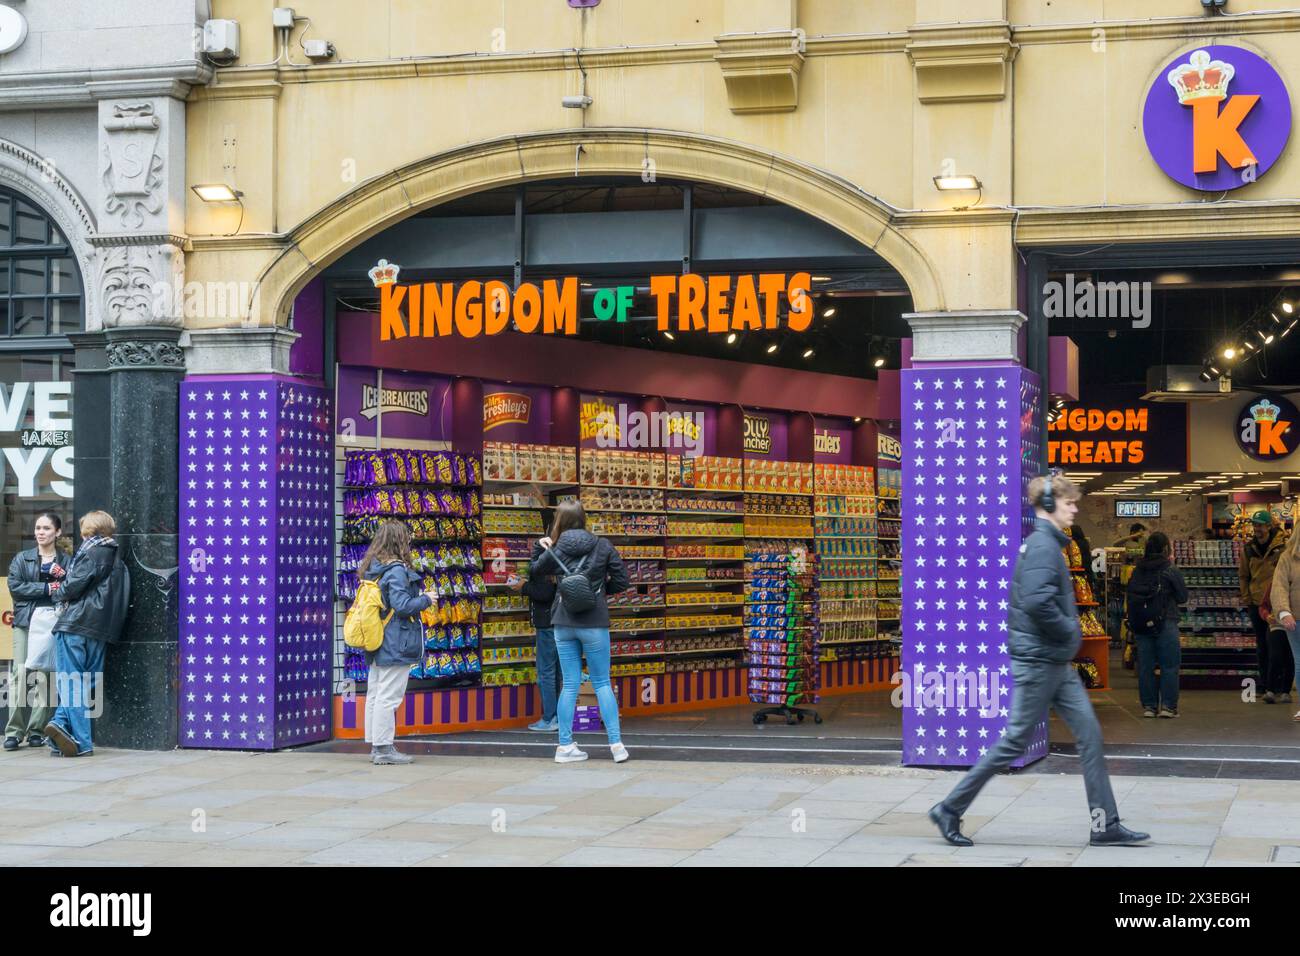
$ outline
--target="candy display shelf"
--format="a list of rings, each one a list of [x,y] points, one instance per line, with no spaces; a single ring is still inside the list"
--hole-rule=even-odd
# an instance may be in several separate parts
[[[1069,569],[1081,625],[1084,632],[1079,654],[1076,660],[1083,675],[1085,665],[1091,664],[1092,673],[1083,678],[1090,691],[1106,691],[1110,690],[1109,673],[1109,636],[1093,609],[1102,606],[1096,600],[1085,570],[1077,543],[1072,541],[1063,549]]]

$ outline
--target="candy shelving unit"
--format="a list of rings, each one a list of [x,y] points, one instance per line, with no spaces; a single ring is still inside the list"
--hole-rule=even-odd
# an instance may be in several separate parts
[[[1240,602],[1238,568],[1243,546],[1240,540],[1178,540],[1173,543],[1174,561],[1182,572],[1188,588],[1189,600],[1181,611],[1179,623],[1182,657],[1179,685],[1189,689],[1241,687],[1241,678],[1256,676],[1258,663],[1254,632],[1248,612]]]
[[[866,467],[818,464],[815,468],[816,553],[819,559],[820,585],[821,660],[829,661],[887,656],[892,648],[880,631],[877,596],[878,521],[874,469]],[[896,601],[886,607],[889,624],[897,623]],[[892,540],[898,541],[897,523],[892,526]]]
[[[1080,667],[1081,674],[1088,689],[1092,691],[1106,691],[1110,689],[1109,672],[1109,656],[1110,638],[1102,619],[1104,607],[1090,585],[1087,572],[1083,563],[1089,556],[1083,556],[1077,543],[1071,541],[1063,550],[1069,569],[1083,636],[1081,649],[1075,660],[1075,664],[1092,664],[1096,674],[1091,673],[1084,667]]]
[[[775,552],[755,552],[747,562],[745,626],[749,694],[751,702],[770,705],[754,712],[753,723],[762,725],[770,715],[784,717],[788,725],[802,722],[809,713],[817,724],[823,723],[820,715],[800,704],[817,703],[820,684],[818,641],[818,560],[816,556]]]

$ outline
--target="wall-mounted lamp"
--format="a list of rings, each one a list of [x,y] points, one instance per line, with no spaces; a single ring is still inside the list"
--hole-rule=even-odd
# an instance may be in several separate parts
[[[223,183],[205,184],[195,185],[190,188],[206,203],[215,203],[238,202],[243,197],[243,193]]]
[[[977,177],[969,175],[959,175],[955,176],[937,176],[932,178],[936,187],[939,191],[979,190],[983,188]]]

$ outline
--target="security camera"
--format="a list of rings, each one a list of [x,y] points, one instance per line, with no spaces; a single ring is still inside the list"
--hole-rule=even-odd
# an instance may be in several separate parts
[[[1207,14],[1213,15],[1215,12],[1222,11],[1227,4],[1227,0],[1201,0],[1201,4]]]
[[[593,99],[589,96],[585,95],[563,96],[562,103],[564,108],[577,109],[586,109],[593,103]]]

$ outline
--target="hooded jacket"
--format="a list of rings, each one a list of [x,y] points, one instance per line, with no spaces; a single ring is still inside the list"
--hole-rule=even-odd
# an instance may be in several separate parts
[[[583,613],[571,613],[557,593],[551,608],[551,620],[554,627],[591,628],[609,628],[610,618],[606,595],[624,592],[629,586],[628,576],[617,550],[607,540],[582,529],[571,529],[562,533],[553,546],[553,551],[543,551],[533,563],[531,570],[532,575],[562,575],[566,573],[560,561],[572,572],[577,572],[579,563],[585,559],[580,571],[589,578],[596,590],[595,606]]]
[[[1284,612],[1300,619],[1300,532],[1292,535],[1290,543],[1278,561],[1271,584],[1270,599],[1274,619],[1280,623]]]
[[[1034,530],[1022,545],[1012,579],[1008,625],[1010,655],[1013,659],[1035,663],[1064,664],[1074,659],[1081,644],[1082,632],[1069,571],[1062,549],[1072,540],[1048,520],[1040,517],[1036,521]]]
[[[33,610],[38,607],[48,607],[53,605],[48,577],[42,577],[40,556],[37,547],[19,552],[10,564],[7,582],[11,594],[14,610],[13,627],[26,629],[29,625]],[[56,549],[53,562],[66,570],[71,558],[69,553]]]
[[[70,563],[64,580],[51,596],[60,612],[55,631],[107,642],[116,642],[119,638],[126,618],[129,600],[129,579],[116,542],[110,538],[76,554]]]
[[[430,607],[432,602],[429,596],[421,592],[421,576],[399,561],[393,561],[382,564],[375,563],[366,571],[364,578],[378,582],[383,598],[386,617],[389,610],[394,612],[384,629],[384,639],[378,650],[366,653],[367,664],[385,667],[416,664],[422,658],[424,647],[423,628],[419,618],[420,612]]]
[[[1261,547],[1252,536],[1243,549],[1239,567],[1242,601],[1256,606],[1260,605],[1269,594],[1275,571],[1285,547],[1285,542],[1280,529],[1273,528],[1268,542]]]
[[[1165,604],[1163,617],[1165,629],[1177,629],[1179,618],[1179,606],[1188,600],[1188,590],[1181,572],[1168,557],[1145,558],[1138,562],[1125,591],[1131,601],[1134,591],[1146,591],[1154,589],[1152,578],[1159,578]]]

